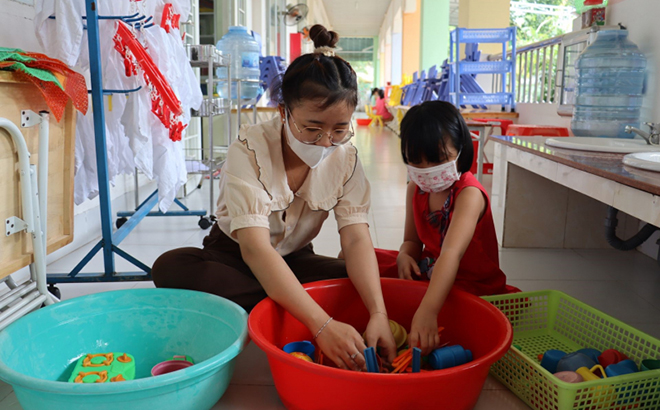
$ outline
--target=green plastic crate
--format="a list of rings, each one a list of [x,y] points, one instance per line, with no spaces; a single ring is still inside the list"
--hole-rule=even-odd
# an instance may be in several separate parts
[[[491,373],[532,408],[542,410],[656,410],[660,409],[660,370],[649,371],[575,384],[563,382],[541,367],[537,356],[550,349],[557,349],[570,352],[583,348],[594,348],[602,351],[610,348],[617,349],[631,358],[639,365],[642,359],[660,359],[660,341],[561,292],[549,290],[483,297],[499,309],[510,319],[514,332],[513,344],[518,345],[522,351],[512,346],[503,358],[491,367]]]

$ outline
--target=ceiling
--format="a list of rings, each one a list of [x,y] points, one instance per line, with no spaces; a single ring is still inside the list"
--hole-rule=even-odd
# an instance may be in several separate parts
[[[378,35],[391,0],[323,0],[324,5],[329,19],[332,25],[333,29],[343,37],[360,36],[376,36]],[[450,0],[450,25],[454,26],[458,26],[458,16],[459,0]]]
[[[324,5],[329,19],[332,25],[333,30],[343,37],[358,36],[378,36],[385,14],[390,4],[390,0],[323,0]]]

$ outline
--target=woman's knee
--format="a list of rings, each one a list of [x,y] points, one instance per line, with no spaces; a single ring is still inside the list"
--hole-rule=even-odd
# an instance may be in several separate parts
[[[154,263],[152,269],[152,278],[157,287],[177,287],[183,276],[185,276],[184,272],[194,269],[195,264],[204,261],[201,255],[202,250],[198,248],[191,248],[180,248],[169,251],[161,255]]]

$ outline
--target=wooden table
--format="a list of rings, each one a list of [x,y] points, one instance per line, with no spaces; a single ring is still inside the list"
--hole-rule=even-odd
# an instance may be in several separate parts
[[[643,221],[660,227],[660,173],[641,170],[627,166],[622,163],[623,154],[588,152],[554,148],[545,145],[545,137],[509,137],[495,136],[490,138],[495,144],[493,188],[491,202],[497,233],[503,247],[578,248],[609,248],[604,235],[604,221],[609,205],[627,214],[619,216],[619,230],[625,231],[621,236],[628,237],[639,231],[639,221]]]

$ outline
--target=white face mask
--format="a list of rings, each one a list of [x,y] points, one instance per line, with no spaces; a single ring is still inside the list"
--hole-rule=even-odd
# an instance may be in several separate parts
[[[285,114],[285,125],[287,138],[289,145],[295,154],[306,164],[313,169],[315,168],[338,147],[333,145],[329,147],[305,144],[298,140],[294,135],[289,125],[288,119],[288,115]]]
[[[426,168],[418,168],[408,165],[407,166],[409,177],[422,191],[429,193],[436,193],[441,192],[451,187],[454,183],[460,179],[461,174],[457,170],[457,158],[454,160],[434,167]]]

